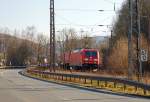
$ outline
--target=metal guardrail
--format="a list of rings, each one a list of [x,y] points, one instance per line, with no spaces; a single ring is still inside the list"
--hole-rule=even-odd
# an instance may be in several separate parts
[[[104,77],[98,76],[81,75],[73,74],[69,74],[57,73],[43,72],[35,70],[26,70],[27,72],[28,73],[36,75],[43,77],[51,78],[53,79],[65,81],[70,81],[70,83],[72,79],[76,80],[77,79],[82,80],[83,84],[87,84],[87,80],[88,82],[90,79],[90,84],[94,86],[94,84],[98,84],[96,85],[99,86],[101,81],[103,81],[105,83],[105,87],[107,87],[108,83],[111,82],[113,83],[113,87],[116,88],[117,86],[117,84],[122,84],[123,86],[123,90],[126,90],[127,86],[132,86],[136,89],[134,90],[137,91],[139,87],[140,88],[143,90],[143,94],[146,95],[147,91],[150,91],[150,85],[146,85],[146,84],[135,81],[125,79],[121,78]]]
[[[26,68],[28,66],[0,66],[0,69],[17,69],[20,68],[18,69],[22,68]]]
[[[0,66],[0,69],[16,69],[25,68],[29,68],[30,67],[31,68],[35,68],[39,66],[37,65],[27,65],[25,66]]]

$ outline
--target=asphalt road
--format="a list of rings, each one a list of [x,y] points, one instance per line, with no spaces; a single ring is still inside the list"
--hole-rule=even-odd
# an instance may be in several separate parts
[[[44,82],[32,79],[19,75],[18,72],[20,70],[4,70],[0,69],[0,102],[150,102],[150,99],[146,99],[134,97],[119,96],[115,95],[92,92],[84,90],[73,88],[56,84]]]

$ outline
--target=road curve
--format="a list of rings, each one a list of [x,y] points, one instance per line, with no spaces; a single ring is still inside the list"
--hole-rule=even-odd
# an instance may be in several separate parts
[[[121,96],[106,94],[94,92],[87,91],[60,85],[52,83],[49,83],[32,79],[19,75],[17,72],[21,70],[4,70],[0,69],[0,102],[149,102],[150,100],[148,99],[131,97]]]

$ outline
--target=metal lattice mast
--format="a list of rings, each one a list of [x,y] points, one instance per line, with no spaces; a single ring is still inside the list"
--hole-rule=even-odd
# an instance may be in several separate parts
[[[54,72],[55,70],[55,22],[54,9],[54,0],[50,0],[50,71],[52,71],[52,68]]]

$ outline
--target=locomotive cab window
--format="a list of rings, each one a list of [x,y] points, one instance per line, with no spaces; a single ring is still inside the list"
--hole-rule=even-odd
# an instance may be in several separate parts
[[[87,57],[92,57],[90,56],[94,57],[97,57],[97,52],[93,51],[86,51],[85,54]]]

